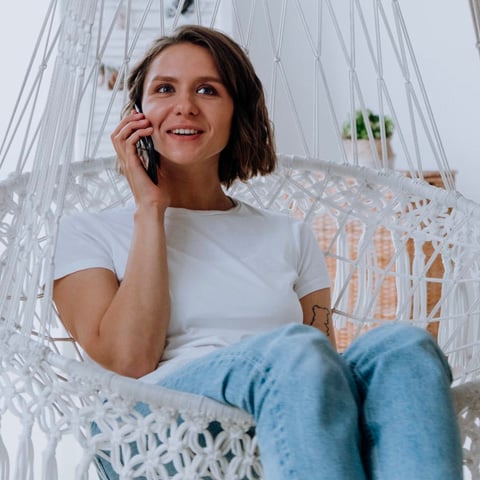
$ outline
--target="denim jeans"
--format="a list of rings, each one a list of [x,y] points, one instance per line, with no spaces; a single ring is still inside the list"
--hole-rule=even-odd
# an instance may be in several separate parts
[[[220,402],[242,408],[254,416],[265,480],[462,480],[462,454],[459,434],[450,391],[451,374],[446,359],[429,334],[418,327],[395,324],[375,328],[355,341],[342,356],[336,353],[325,336],[313,327],[294,324],[253,337],[205,356],[162,380],[161,385],[173,389],[204,395]],[[109,479],[118,478],[108,463],[103,461],[103,467]]]

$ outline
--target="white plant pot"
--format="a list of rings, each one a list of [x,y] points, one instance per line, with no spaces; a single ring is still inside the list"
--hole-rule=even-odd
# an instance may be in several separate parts
[[[369,140],[359,139],[361,140],[357,140],[357,144],[358,164],[364,166],[372,168],[380,168],[374,157],[371,145]],[[395,156],[391,147],[390,138],[386,138],[387,165],[383,165],[382,143],[380,139],[375,140],[375,147],[381,167],[386,167],[390,169],[394,169],[394,160]],[[351,139],[343,139],[344,146],[349,164],[355,164],[353,147]]]

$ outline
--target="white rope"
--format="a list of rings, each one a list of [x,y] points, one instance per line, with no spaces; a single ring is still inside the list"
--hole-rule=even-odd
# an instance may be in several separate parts
[[[479,0],[470,0],[470,8],[476,36],[476,46],[479,51],[479,55],[480,53],[480,5],[478,1]]]
[[[52,52],[52,48],[46,49],[49,44],[48,39],[50,35],[57,5],[57,0],[51,0],[43,21],[40,32],[22,82],[19,93],[14,105],[13,113],[7,126],[4,138],[0,146],[0,168],[2,167],[9,152],[14,136],[10,136],[10,132],[17,129],[25,115],[28,104],[32,97],[34,89],[38,90],[43,74],[44,69],[46,64],[50,58]],[[29,78],[36,58],[40,49],[41,42],[44,36],[47,36],[45,51],[40,64],[38,73],[33,83],[32,89],[27,96],[23,109],[20,109],[21,101],[24,97],[27,85],[27,81]],[[25,147],[24,143],[19,157],[22,158]],[[56,34],[51,46],[55,45],[58,37]],[[14,128],[13,124],[16,117],[18,117]],[[32,111],[34,111],[36,102],[34,102]],[[25,135],[25,143],[28,136],[29,135]],[[16,171],[21,172],[21,169]]]
[[[10,464],[8,452],[4,442],[1,434],[2,430],[1,428],[2,424],[2,418],[6,411],[2,411],[0,418],[0,480],[8,480],[10,472]]]
[[[400,7],[398,0],[392,0],[393,7],[395,11],[397,21],[401,28],[402,33],[410,55],[410,58],[414,68],[422,97],[434,138],[439,151],[435,157],[438,163],[443,182],[448,189],[453,189],[454,187],[451,171],[446,156],[430,103],[428,97],[426,89],[421,75],[420,70],[408,32]]]

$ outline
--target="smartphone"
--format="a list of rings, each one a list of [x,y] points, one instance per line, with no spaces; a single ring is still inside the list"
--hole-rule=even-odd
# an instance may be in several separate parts
[[[137,150],[139,155],[142,160],[143,164],[148,175],[152,182],[156,185],[158,184],[158,180],[157,167],[159,164],[159,156],[154,147],[152,139],[149,135],[141,138],[137,144]],[[141,108],[135,103],[135,109],[138,113],[142,113]]]

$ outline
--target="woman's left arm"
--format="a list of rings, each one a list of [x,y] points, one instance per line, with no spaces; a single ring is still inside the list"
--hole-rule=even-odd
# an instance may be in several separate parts
[[[330,288],[324,288],[310,293],[301,298],[300,301],[303,313],[303,323],[317,328],[327,336],[335,349],[336,349],[336,344],[335,333],[332,319],[331,300]]]

